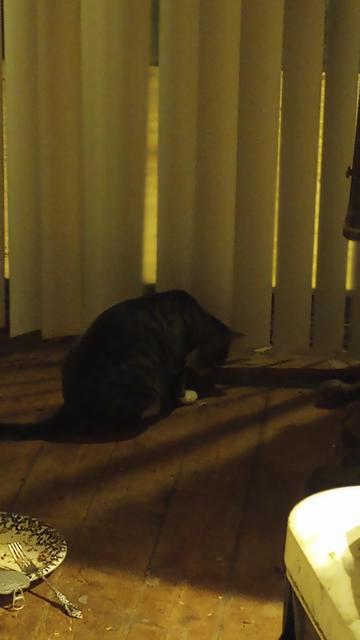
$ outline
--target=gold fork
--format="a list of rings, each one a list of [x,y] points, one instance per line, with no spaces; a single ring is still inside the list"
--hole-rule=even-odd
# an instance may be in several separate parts
[[[66,613],[70,616],[76,618],[82,618],[82,612],[66,598],[66,596],[53,586],[43,574],[42,572],[25,553],[20,542],[8,543],[9,551],[22,572],[29,577],[34,574],[39,578],[45,581],[46,583],[55,594],[59,602],[63,607]]]

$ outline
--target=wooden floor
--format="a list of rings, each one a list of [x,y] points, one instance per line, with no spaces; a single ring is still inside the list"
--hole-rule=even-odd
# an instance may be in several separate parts
[[[51,580],[84,609],[83,621],[68,619],[52,602],[52,594],[42,582],[26,593],[26,608],[14,614],[0,607],[0,640],[100,639],[133,640],[193,640],[278,639],[281,627],[283,584],[282,554],[287,515],[294,504],[304,495],[304,484],[315,466],[336,462],[341,413],[315,410],[312,391],[298,388],[271,389],[246,386],[219,390],[222,394],[194,407],[180,408],[135,439],[116,442],[0,442],[0,509],[34,515],[59,528],[68,541],[69,554],[62,566],[52,574]],[[7,355],[0,361],[0,420],[26,421],[59,404],[59,362],[63,354],[61,346]]]

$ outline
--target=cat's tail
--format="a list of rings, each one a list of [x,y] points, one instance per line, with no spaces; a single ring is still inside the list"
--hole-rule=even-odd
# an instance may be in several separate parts
[[[0,422],[0,440],[14,441],[37,440],[48,440],[55,439],[63,430],[66,418],[65,408],[62,406],[51,416],[37,422],[31,423],[5,423]]]

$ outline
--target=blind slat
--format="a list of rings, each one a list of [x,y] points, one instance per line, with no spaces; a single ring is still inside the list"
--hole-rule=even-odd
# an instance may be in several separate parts
[[[241,0],[214,0],[200,3],[199,36],[199,74],[197,120],[196,188],[192,256],[192,290],[196,297],[211,311],[224,320],[230,322],[232,315],[234,247],[237,163],[238,103],[239,83],[241,10]]]
[[[350,182],[345,175],[347,166],[351,165],[353,152],[360,42],[360,5],[358,0],[350,0],[346,3],[330,2],[328,19],[326,65],[326,84],[324,122],[324,134],[319,228],[317,278],[315,298],[314,333],[314,347],[323,353],[332,352],[341,349],[343,343],[347,241],[343,238],[342,230],[348,201]]]
[[[311,302],[311,286],[317,163],[323,45],[325,7],[323,0],[286,0],[284,26],[283,83],[281,166],[277,278],[274,311],[274,343],[277,348],[293,351],[308,349],[309,345]]]
[[[159,101],[159,200],[157,256],[157,285],[159,289],[178,288],[191,289],[191,264],[195,185],[197,104],[198,38],[199,0],[183,0],[183,2],[165,2],[160,5],[160,80]]]
[[[41,236],[42,282],[42,332],[45,337],[78,334],[81,329],[82,294],[81,271],[81,176],[81,144],[80,133],[81,125],[80,102],[80,44],[79,40],[80,18],[80,3],[70,0],[60,3],[50,3],[46,0],[38,0],[38,86],[39,108],[39,189],[41,220],[40,228],[34,231]]]
[[[148,76],[150,24],[150,0],[111,0],[101,3],[96,0],[86,0],[82,5],[82,33],[83,183],[84,194],[83,241],[84,320],[87,325],[100,311],[121,299],[140,295],[142,288],[142,238],[144,203],[147,81]]]
[[[280,0],[270,3],[266,0],[242,0],[241,60],[239,112],[237,203],[237,221],[235,241],[234,296],[234,326],[246,333],[246,346],[259,346],[269,343],[271,310],[274,222],[279,115],[283,20],[284,2]]]
[[[37,50],[36,37],[37,27],[36,18],[37,8],[35,3],[21,0],[4,0],[4,16],[6,27],[6,91],[7,137],[8,143],[7,154],[10,262],[10,296],[11,300],[10,313],[10,331],[12,336],[38,329],[41,323],[41,255],[40,234],[36,232],[40,223],[38,189],[38,145],[37,108],[38,104],[37,87]]]

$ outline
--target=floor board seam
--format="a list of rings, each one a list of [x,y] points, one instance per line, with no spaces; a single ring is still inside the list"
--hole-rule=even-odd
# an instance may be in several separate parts
[[[214,640],[220,640],[224,629],[224,620],[227,607],[232,597],[234,572],[236,565],[236,560],[238,556],[247,512],[251,494],[251,488],[253,480],[254,471],[260,458],[262,446],[263,435],[264,429],[268,421],[270,401],[269,392],[264,392],[264,406],[259,417],[258,428],[258,436],[251,459],[246,488],[239,512],[239,521],[234,543],[233,552],[230,557],[226,579],[226,583],[224,587],[224,596],[222,600],[219,618],[220,618],[219,626],[217,634]]]
[[[20,497],[23,491],[29,480],[31,474],[36,464],[45,448],[46,442],[42,442],[38,447],[36,451],[29,462],[29,464],[24,474],[24,476],[21,480],[17,491],[15,495],[8,503],[8,510],[14,510],[17,501]]]

